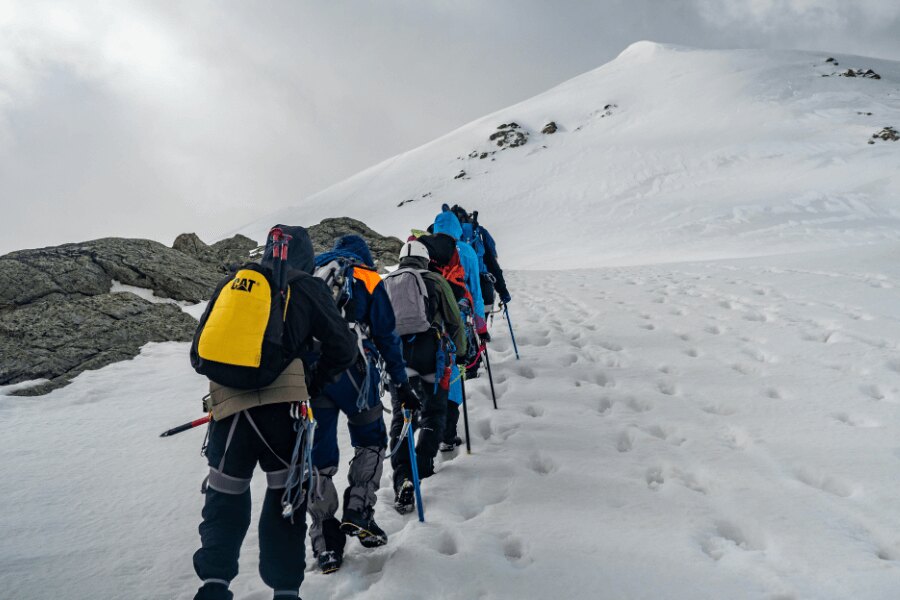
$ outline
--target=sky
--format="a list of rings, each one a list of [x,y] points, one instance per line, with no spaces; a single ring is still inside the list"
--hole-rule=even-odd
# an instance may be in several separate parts
[[[783,48],[859,54],[900,60],[900,2],[893,0],[373,0],[172,1],[0,0],[0,252],[111,236],[146,237],[170,244],[178,232],[197,231],[207,241],[285,205],[301,205],[303,198],[384,159],[427,142],[481,116],[530,97],[608,61],[634,41],[645,40],[706,48]]]

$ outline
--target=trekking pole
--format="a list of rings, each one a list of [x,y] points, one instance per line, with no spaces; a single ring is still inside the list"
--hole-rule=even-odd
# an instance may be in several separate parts
[[[160,434],[160,437],[168,437],[199,426],[208,423],[211,418],[210,414],[201,418],[170,429]]]
[[[466,441],[467,454],[471,455],[471,446],[470,439],[469,422],[467,410],[467,406],[465,386],[465,382],[464,371],[460,380],[462,395],[462,403]]]
[[[504,304],[504,314],[508,324],[517,360],[519,360],[519,355],[512,325],[509,317],[508,306],[507,304]]]
[[[425,522],[424,508],[422,500],[415,447],[415,433],[412,428],[411,419],[411,411],[404,407],[403,410],[403,416],[405,424],[408,428],[407,441],[409,447],[410,457],[410,464],[412,473],[418,518],[420,522]]]
[[[490,387],[493,401],[494,409],[496,410],[498,409],[497,398],[495,392],[493,380],[491,367],[488,354],[487,346],[485,343],[483,350],[487,372],[488,372]]]

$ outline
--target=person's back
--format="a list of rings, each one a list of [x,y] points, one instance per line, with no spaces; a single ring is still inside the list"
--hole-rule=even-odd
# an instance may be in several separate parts
[[[462,227],[456,215],[451,210],[445,209],[434,219],[434,234],[445,234],[455,239],[460,260],[465,273],[467,289],[472,296],[473,302],[472,310],[479,333],[486,332],[486,327],[484,323],[484,307],[480,283],[480,274],[478,264],[478,258],[473,248],[461,240],[462,234]]]
[[[288,394],[278,385],[249,391],[250,405],[238,405],[235,413],[210,421],[206,454],[210,469],[200,529],[202,547],[194,554],[194,568],[203,583],[194,600],[229,600],[234,596],[227,587],[238,572],[238,555],[251,519],[250,481],[257,464],[266,472],[268,487],[263,503],[260,521],[260,576],[280,599],[298,598],[305,568],[306,490],[300,481],[288,489],[288,475],[297,434],[291,412],[293,403],[315,394],[355,361],[358,354],[356,344],[323,282],[311,276],[313,251],[308,235],[302,227],[278,226],[283,233],[292,236],[287,247],[287,264],[279,264],[275,252],[276,244],[270,234],[262,266],[275,273],[281,269],[285,275],[282,343],[287,367],[280,377],[294,376],[294,364],[306,380],[289,388]],[[217,301],[228,283],[242,287],[241,282],[226,280],[215,291],[202,318],[198,333],[216,310]],[[311,347],[314,338],[320,342],[321,357],[314,368],[298,359]],[[285,505],[285,498],[292,498],[290,506]]]
[[[379,390],[381,379],[379,364],[383,362],[392,384],[405,399],[413,394],[409,385],[400,341],[395,332],[394,313],[380,275],[374,270],[374,261],[365,240],[355,235],[344,235],[336,241],[333,249],[316,257],[316,275],[327,281],[348,324],[359,337],[364,356],[311,401],[318,423],[312,460],[318,474],[318,492],[308,507],[312,520],[310,535],[313,551],[322,572],[331,573],[341,568],[347,535],[356,537],[365,548],[373,548],[387,543],[387,535],[376,523],[374,517],[377,490],[380,486],[387,436]],[[347,416],[354,457],[350,462],[347,488],[343,496],[343,514],[340,520],[336,518],[339,502],[333,479],[338,470],[340,456],[337,439],[337,422],[341,411]]]
[[[453,292],[445,279],[428,269],[430,260],[427,247],[422,242],[412,241],[404,245],[400,255],[399,269],[387,277],[387,284],[395,311],[418,311],[414,305],[417,296],[424,302],[426,320],[421,331],[412,331],[402,336],[404,353],[411,385],[421,399],[421,410],[418,420],[414,419],[421,431],[416,449],[420,478],[426,478],[434,473],[434,460],[443,436],[448,402],[449,378],[443,377],[455,359],[454,350],[465,353],[466,342],[463,324]],[[391,431],[392,464],[394,471],[395,507],[401,514],[413,510],[414,504],[410,462],[408,448],[397,448],[403,425],[402,410],[405,404],[402,398],[394,394]],[[420,278],[425,287],[423,299],[420,290],[415,290]],[[405,320],[406,314],[397,314],[398,322],[412,322],[417,319]]]

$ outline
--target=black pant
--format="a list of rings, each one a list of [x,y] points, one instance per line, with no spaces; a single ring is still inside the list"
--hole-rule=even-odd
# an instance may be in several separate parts
[[[269,485],[263,503],[259,525],[260,575],[265,584],[276,590],[297,591],[303,581],[305,565],[306,501],[295,510],[292,518],[283,518],[281,500],[284,490],[285,463],[290,461],[296,437],[293,420],[289,413],[290,404],[274,404],[253,408],[218,422],[211,421],[207,456],[211,472],[199,529],[202,547],[194,554],[195,573],[206,583],[196,597],[205,599],[232,598],[226,586],[237,574],[240,549],[251,520],[250,479],[258,462],[267,475]],[[271,449],[269,449],[251,425],[251,418]]]
[[[457,435],[458,424],[460,416],[460,405],[453,401],[448,399],[446,402],[447,407],[446,416],[446,423],[442,439],[446,444],[453,444]]]
[[[434,459],[437,454],[443,434],[446,419],[447,391],[439,388],[435,394],[435,384],[424,381],[419,377],[411,377],[410,383],[422,399],[422,408],[419,414],[413,417],[413,428],[420,431],[415,447],[419,476],[422,480],[434,474]],[[393,483],[396,491],[405,479],[411,479],[411,468],[408,441],[412,435],[411,431],[400,448],[391,457],[393,472]],[[392,394],[392,419],[390,435],[391,450],[397,445],[403,424],[403,418],[401,404],[396,394]]]

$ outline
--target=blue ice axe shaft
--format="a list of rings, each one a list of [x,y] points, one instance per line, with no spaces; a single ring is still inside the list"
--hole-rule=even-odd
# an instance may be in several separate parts
[[[410,454],[410,462],[412,474],[418,518],[420,522],[425,522],[424,507],[422,501],[415,446],[415,439],[411,421],[411,410],[404,408],[403,410],[404,420],[410,424],[407,440]]]
[[[516,342],[512,324],[510,318],[509,319],[508,305],[504,304],[504,312],[509,328],[517,360],[519,360],[519,355]]]

